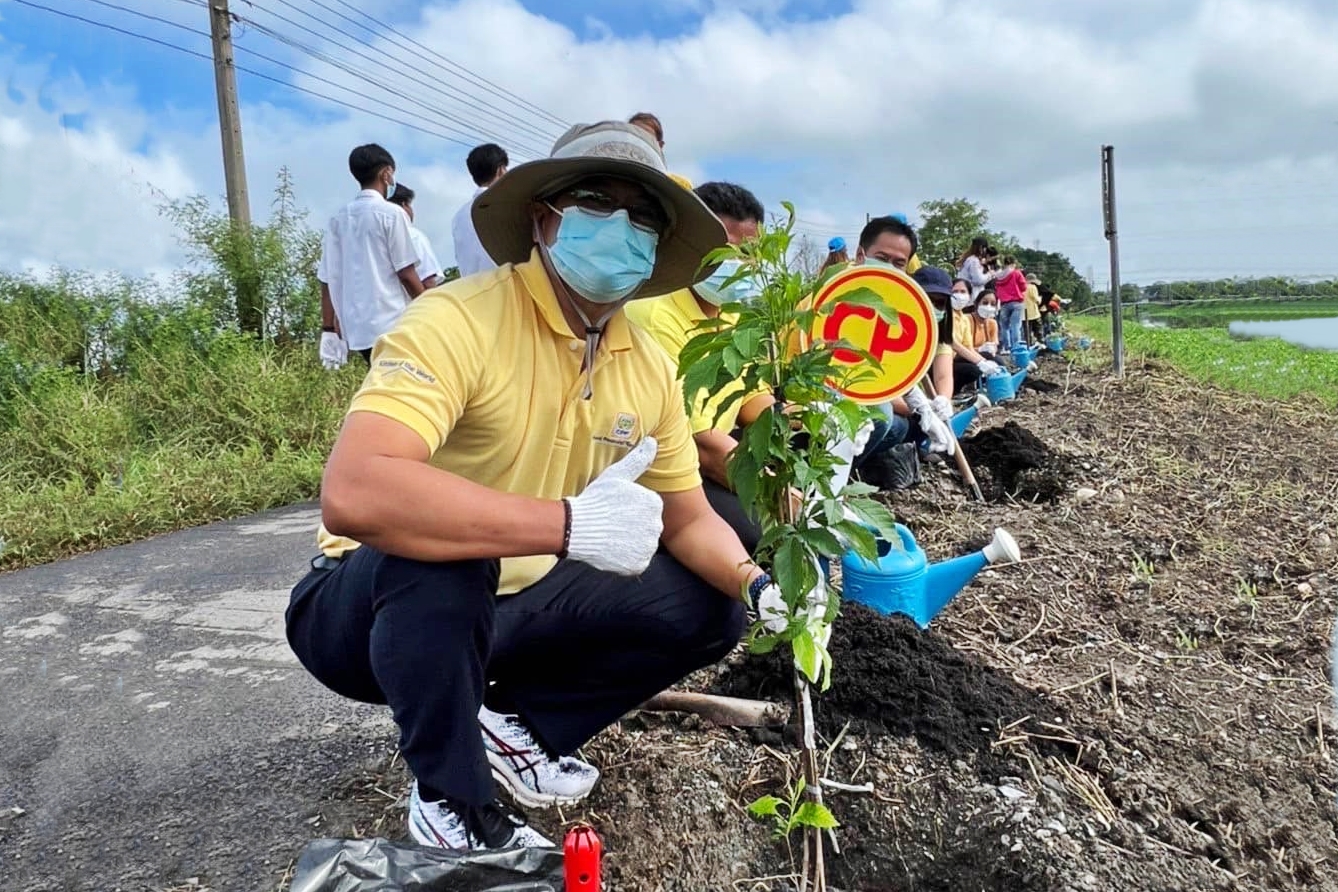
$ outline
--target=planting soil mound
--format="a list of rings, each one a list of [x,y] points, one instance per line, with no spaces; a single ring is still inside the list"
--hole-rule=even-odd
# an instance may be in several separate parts
[[[1051,451],[1041,439],[1015,422],[1009,420],[1001,427],[988,428],[959,441],[975,472],[984,493],[989,501],[1002,501],[1012,498],[1024,501],[1054,503],[1067,491],[1074,475],[1073,463],[1069,457]]]
[[[899,615],[885,616],[859,604],[846,603],[834,627],[830,648],[834,663],[832,687],[816,699],[818,727],[830,741],[849,722],[859,730],[915,737],[922,746],[958,758],[974,753],[987,757],[1001,727],[1030,716],[1029,722],[1057,720],[1057,710],[1037,694],[1021,687],[971,655],[956,650],[939,636],[921,631],[908,619]],[[734,696],[789,700],[793,689],[788,663],[778,652],[752,657],[720,676],[719,692]]]

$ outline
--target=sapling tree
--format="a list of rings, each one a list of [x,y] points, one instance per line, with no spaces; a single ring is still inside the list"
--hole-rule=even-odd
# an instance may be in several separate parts
[[[812,687],[825,690],[830,684],[832,662],[827,646],[840,599],[825,582],[822,562],[852,548],[870,560],[876,557],[878,538],[893,538],[893,517],[884,505],[869,498],[874,488],[848,482],[849,450],[842,455],[838,443],[851,444],[875,417],[870,409],[839,397],[835,389],[869,373],[875,358],[846,341],[809,343],[805,335],[830,308],[813,309],[809,300],[814,282],[792,259],[793,206],[785,203],[786,220],[764,228],[754,241],[713,251],[707,262],[737,260],[739,269],[724,286],[748,280],[751,299],[722,305],[722,318],[706,321],[680,353],[679,370],[690,405],[722,395],[718,412],[765,386],[778,401],[745,428],[727,464],[728,483],[763,531],[754,559],[768,570],[784,598],[785,616],[753,623],[748,643],[755,654],[786,647],[793,656],[796,701],[802,725],[802,783],[784,800],[764,796],[753,812],[776,815],[775,806],[786,801],[784,831],[803,827],[802,888],[825,890],[822,833],[836,824],[823,802],[814,728]],[[868,289],[858,289],[842,297],[844,303],[870,307],[889,322],[896,313]],[[869,366],[852,366],[835,360],[838,349],[861,355]]]

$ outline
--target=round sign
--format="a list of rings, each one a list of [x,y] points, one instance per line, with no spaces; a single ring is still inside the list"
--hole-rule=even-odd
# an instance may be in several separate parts
[[[867,372],[848,383],[829,379],[828,384],[849,399],[865,404],[881,403],[905,393],[926,374],[935,354],[938,340],[936,313],[926,294],[910,276],[894,268],[867,265],[852,267],[830,278],[816,295],[812,304],[817,313],[810,334],[815,341],[846,341],[876,357],[880,366],[871,365],[865,357],[848,349],[836,349],[833,358],[837,365]],[[896,312],[896,321],[886,321],[870,303],[879,301]]]

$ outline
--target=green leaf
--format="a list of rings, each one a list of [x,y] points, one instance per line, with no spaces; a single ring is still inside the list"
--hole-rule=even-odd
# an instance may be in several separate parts
[[[799,535],[802,540],[817,553],[828,556],[839,556],[845,551],[844,547],[837,538],[830,530],[823,528],[811,528],[802,531]]]
[[[727,468],[727,478],[743,509],[752,517],[760,516],[758,501],[758,494],[760,469],[750,453],[743,450],[736,449],[730,458]]]
[[[878,551],[876,537],[872,531],[862,523],[846,520],[837,525],[838,532],[847,539],[851,547],[858,554],[868,560],[876,560]]]
[[[840,301],[832,301],[820,308],[819,313],[830,314],[838,304],[872,308],[884,322],[895,323],[899,317],[897,311],[891,306],[873,289],[866,287],[859,287],[841,295]]]
[[[742,372],[748,358],[741,354],[732,343],[723,351],[723,366],[729,373],[731,377],[737,378]]]
[[[866,523],[875,528],[882,537],[886,538],[896,535],[895,530],[896,519],[888,507],[882,503],[872,499],[862,498],[852,498],[847,500],[847,506]]]
[[[756,800],[748,805],[747,809],[754,817],[761,818],[769,817],[777,815],[780,807],[784,802],[777,797],[770,795],[765,795]]]
[[[818,656],[818,648],[810,633],[806,629],[792,640],[791,645],[795,658],[795,662],[805,676],[812,682],[816,683],[821,673],[821,661]],[[811,665],[817,674],[811,675],[809,671]]]
[[[791,536],[782,540],[776,550],[772,574],[786,601],[792,607],[798,603],[815,581],[812,563],[799,538]]]
[[[825,829],[833,829],[839,826],[839,823],[829,809],[823,804],[812,801],[808,801],[801,804],[795,812],[791,822],[795,825]]]

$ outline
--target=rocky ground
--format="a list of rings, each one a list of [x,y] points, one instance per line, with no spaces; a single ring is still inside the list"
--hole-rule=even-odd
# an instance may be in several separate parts
[[[1177,890],[1338,889],[1332,712],[1326,666],[1338,574],[1338,424],[1304,405],[1281,406],[1188,384],[1167,367],[1132,363],[1124,384],[1104,377],[1095,350],[1078,365],[1043,357],[1038,378],[1054,387],[987,413],[967,448],[991,501],[973,504],[947,469],[931,467],[921,487],[888,499],[934,560],[977,546],[999,525],[1013,531],[1025,554],[1022,565],[985,571],[924,633],[908,622],[848,606],[836,627],[834,688],[818,702],[827,778],[867,792],[827,791],[840,826],[829,862],[833,886],[850,890]],[[550,832],[581,818],[597,826],[606,842],[606,889],[786,889],[793,862],[787,846],[745,812],[747,802],[783,789],[795,773],[794,752],[784,729],[750,732],[706,726],[695,716],[642,713],[631,715],[592,743],[584,755],[604,767],[604,780],[582,809],[531,816]],[[384,758],[350,768],[312,820],[314,835],[402,835],[405,774],[389,740]],[[739,654],[725,668],[690,680],[685,687],[784,698],[785,674],[773,663]]]

